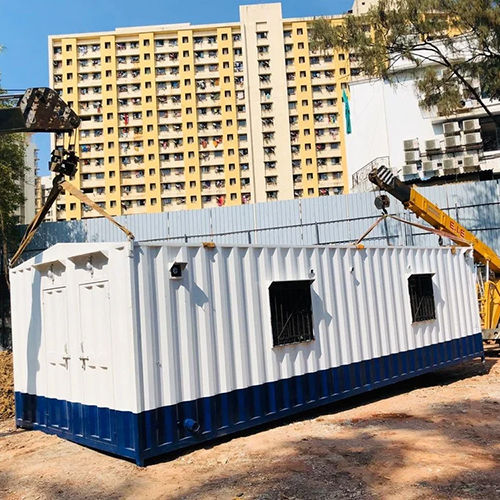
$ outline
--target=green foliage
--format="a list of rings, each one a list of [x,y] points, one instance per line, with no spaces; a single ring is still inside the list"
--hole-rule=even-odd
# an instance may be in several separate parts
[[[336,25],[325,19],[319,19],[314,22],[311,31],[311,45],[313,49],[322,50],[334,47],[354,53],[362,70],[366,75],[382,78],[396,83],[402,62],[418,76],[417,88],[423,107],[436,106],[441,114],[449,114],[463,106],[464,99],[475,99],[491,115],[484,102],[482,95],[500,100],[500,8],[498,0],[381,0],[366,13],[360,16],[348,15],[343,22]]]
[[[5,265],[7,251],[12,249],[17,245],[19,237],[15,227],[18,221],[15,215],[16,210],[24,203],[23,182],[26,170],[25,159],[25,150],[26,146],[23,134],[0,134],[0,242],[1,250]],[[0,101],[0,107],[9,106],[13,104],[5,101]],[[0,93],[4,92],[0,88]]]

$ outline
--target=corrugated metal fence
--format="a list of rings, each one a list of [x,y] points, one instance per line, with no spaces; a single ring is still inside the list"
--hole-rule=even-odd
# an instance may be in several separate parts
[[[305,245],[329,243],[345,244],[356,240],[380,215],[373,203],[376,193],[370,192],[326,197],[285,201],[177,212],[124,216],[116,218],[134,233],[138,241],[161,239],[191,242],[212,241],[220,243],[248,244],[247,243]],[[496,250],[500,252],[500,184],[496,181],[479,182],[419,188],[422,193],[482,239]],[[29,256],[58,242],[123,241],[124,235],[105,219],[89,219],[80,221],[44,223],[29,248]],[[437,242],[436,236],[389,219],[377,227],[369,236],[365,243],[388,243],[396,245],[434,246]],[[411,220],[416,220],[413,214],[404,211],[401,204],[392,198],[390,211]]]

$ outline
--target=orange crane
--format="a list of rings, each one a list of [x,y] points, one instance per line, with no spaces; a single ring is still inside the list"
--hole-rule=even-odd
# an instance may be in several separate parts
[[[409,186],[401,181],[384,165],[369,173],[369,180],[382,190],[387,192],[402,202],[405,208],[410,210],[428,223],[434,228],[448,236],[460,246],[472,246],[475,262],[481,265],[481,271],[479,275],[478,290],[479,306],[483,331],[483,338],[498,339],[500,315],[500,257],[497,253],[437,206],[419,193],[413,186]],[[375,201],[377,208],[385,208],[390,204],[387,195],[380,195]]]

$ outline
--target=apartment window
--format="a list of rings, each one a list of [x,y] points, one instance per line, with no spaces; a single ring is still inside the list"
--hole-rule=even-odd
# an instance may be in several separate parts
[[[189,79],[185,79],[184,81],[184,85],[188,86],[189,85],[191,84],[191,80]]]
[[[145,54],[144,57],[145,60],[150,60],[150,54]]]
[[[309,341],[314,340],[311,293],[311,288],[312,280],[298,280],[296,281],[276,281],[271,284],[269,288],[269,295],[271,315],[271,324],[273,339],[273,347]]]
[[[229,53],[228,48],[223,48],[222,50],[222,54],[227,54]]]
[[[192,137],[188,137],[187,139],[187,143],[192,144],[190,143],[194,143],[194,138]]]
[[[228,38],[228,37],[227,33],[223,33],[221,36],[222,41],[223,40],[227,40]]]
[[[110,70],[106,70],[105,75],[107,77],[111,77],[112,75],[112,71]]]
[[[228,141],[233,140],[233,134],[227,134],[227,135],[226,137]]]
[[[189,39],[187,36],[183,36],[182,39],[182,43],[188,43]]]
[[[307,175],[307,179],[310,180],[314,179],[313,178],[313,174],[312,173],[308,173]]]
[[[345,54],[341,53],[340,55],[339,53],[338,59],[341,61],[345,60]]]
[[[312,164],[312,160],[311,158],[307,158],[306,161],[306,165],[310,165]]]
[[[68,94],[72,94],[73,93],[73,89],[72,87],[68,87],[67,92]]]
[[[148,143],[147,141],[148,146],[153,146],[154,144],[154,140],[152,139],[148,139]]]
[[[304,136],[306,136],[310,135],[310,129],[304,129]]]
[[[196,168],[194,166],[190,166],[189,168],[189,172],[191,173],[195,173]]]
[[[186,100],[190,100],[192,96],[191,97],[191,93],[185,93],[184,97]]]
[[[302,104],[303,106],[307,106],[308,104],[308,100],[302,100]]]
[[[308,194],[310,195],[314,195],[314,188],[309,188],[308,190]]]
[[[68,80],[71,80],[73,78],[73,74],[72,73],[68,73],[66,76],[67,81]]]
[[[145,84],[145,88],[151,88],[151,82],[146,82]]]
[[[435,306],[432,281],[433,274],[413,274],[408,279],[408,283],[412,316],[412,322],[417,322],[435,319]]]
[[[298,48],[301,49],[305,48],[304,47],[304,43],[303,42],[299,42],[298,44]]]
[[[301,35],[303,34],[303,30],[302,28],[298,28],[297,31],[297,35]]]
[[[147,125],[147,131],[153,131],[153,127],[154,129],[153,125],[149,124],[151,125]]]
[[[106,91],[110,91],[112,90],[112,86],[111,84],[107,84],[106,87]]]
[[[193,158],[195,157],[195,153],[191,151],[189,152],[188,153],[188,158]]]
[[[146,96],[146,101],[147,103],[152,102],[152,96]]]
[[[224,83],[230,83],[230,78],[229,76],[225,76],[224,79]]]
[[[299,75],[301,78],[305,78],[307,73],[305,72],[307,71],[300,71]]]
[[[153,160],[155,159],[155,155],[153,154],[149,154],[148,156],[148,160]]]
[[[302,117],[303,120],[305,121],[309,120],[309,115],[307,114],[303,114]]]
[[[225,69],[229,68],[229,62],[223,62],[223,68]]]
[[[113,113],[107,113],[106,117],[108,120],[113,119]]]
[[[190,71],[190,65],[184,65],[183,69],[185,70],[183,71]]]
[[[190,181],[190,186],[191,188],[195,188],[196,186],[196,181]]]
[[[230,90],[226,90],[224,94],[226,96],[224,97],[229,97],[231,96],[231,92]]]
[[[226,124],[227,126],[231,126],[233,125],[233,121],[231,119],[227,119],[229,120],[226,120]]]
[[[147,110],[146,112],[146,116],[148,117],[152,117],[153,115],[153,114],[152,110]]]
[[[116,191],[116,187],[114,186],[110,186],[110,192],[114,192]]]
[[[188,122],[187,125],[187,129],[191,129],[193,128],[193,124],[192,122]]]
[[[114,178],[116,174],[115,175],[115,171],[110,171],[109,173],[109,177],[112,178]],[[111,157],[113,160],[114,162],[114,157]]]
[[[111,43],[109,42],[105,42],[105,49],[110,49],[111,47]]]
[[[112,142],[108,142],[108,146],[106,147],[110,148],[113,148],[114,146],[114,142],[110,141]]]
[[[301,56],[299,58],[299,63],[305,63],[305,57]]]
[[[300,88],[302,92],[308,91],[307,90],[307,85],[301,85],[301,88]]]
[[[230,163],[229,166],[229,170],[235,170],[235,165],[234,163]]]
[[[114,163],[115,159],[115,157],[114,156],[110,156],[109,158],[108,156],[108,163]],[[110,172],[110,177],[113,177],[114,175],[114,173],[112,172]]]
[[[149,40],[145,39],[144,41],[143,39],[143,45],[145,46],[149,46],[150,44]]]
[[[67,51],[71,51],[71,45],[66,45],[65,50]]]
[[[145,74],[151,74],[151,68],[147,67],[145,69]]]

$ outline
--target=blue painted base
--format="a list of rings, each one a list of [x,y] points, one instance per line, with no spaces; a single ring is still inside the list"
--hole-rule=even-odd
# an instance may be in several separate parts
[[[143,465],[146,459],[185,447],[259,425],[309,409],[394,383],[399,381],[483,355],[482,336],[478,334],[422,348],[307,374],[200,399],[147,411],[138,414],[48,398],[24,393],[16,392],[16,421],[18,426],[52,433],[81,444],[135,460],[138,465]],[[186,420],[197,422],[200,427],[198,432],[187,429]]]

